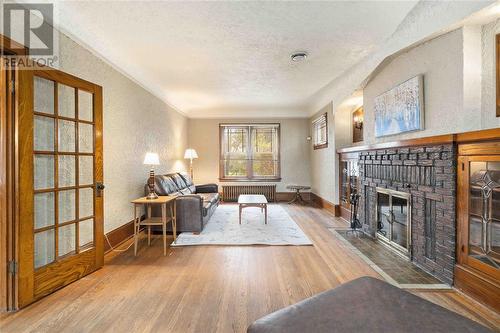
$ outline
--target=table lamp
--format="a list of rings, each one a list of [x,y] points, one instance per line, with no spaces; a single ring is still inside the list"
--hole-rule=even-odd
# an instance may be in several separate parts
[[[150,200],[159,198],[158,197],[158,196],[155,192],[154,187],[155,183],[154,176],[154,166],[160,164],[159,161],[159,157],[157,153],[148,152],[145,157],[144,160],[143,164],[146,165],[150,165],[151,167],[148,182],[149,193],[146,198]]]
[[[186,159],[190,159],[190,174],[192,180],[193,178],[193,159],[199,158],[198,157],[196,150],[191,148],[187,148],[189,149],[186,149],[184,157]]]

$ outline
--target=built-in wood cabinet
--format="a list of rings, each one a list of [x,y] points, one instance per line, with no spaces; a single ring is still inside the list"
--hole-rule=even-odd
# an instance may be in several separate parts
[[[351,207],[350,198],[351,194],[357,191],[358,189],[359,168],[358,163],[359,153],[344,153],[340,155],[339,176],[339,187],[340,209],[340,214],[344,219],[349,220],[351,215]]]
[[[455,285],[496,310],[500,310],[500,141],[491,141],[483,143],[464,144],[458,146],[457,201],[457,264],[455,268]]]

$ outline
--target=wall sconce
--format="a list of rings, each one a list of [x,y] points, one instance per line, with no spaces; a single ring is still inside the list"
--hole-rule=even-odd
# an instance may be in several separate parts
[[[357,116],[355,116],[354,119],[353,118],[355,128],[361,130],[363,127],[363,117]]]

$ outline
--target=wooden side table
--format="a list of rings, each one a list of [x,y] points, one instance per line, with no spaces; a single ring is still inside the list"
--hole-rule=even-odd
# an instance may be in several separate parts
[[[300,203],[305,203],[305,202],[302,197],[300,191],[303,190],[310,190],[311,188],[310,186],[296,185],[289,185],[285,188],[290,189],[295,191],[295,195],[293,199],[287,203],[290,204],[291,204],[297,201]]]
[[[167,223],[171,222],[173,231],[174,243],[176,240],[176,212],[175,197],[171,196],[160,196],[156,199],[146,199],[146,197],[142,197],[131,202],[134,204],[134,255],[138,254],[137,253],[138,238],[141,226],[147,226],[148,230],[148,246],[150,245],[151,233],[151,226],[157,225],[162,226],[163,235],[164,255],[166,255],[166,250],[167,246],[166,239],[166,229]],[[161,217],[151,217],[151,211],[152,205],[161,205],[162,215]],[[146,219],[142,221],[140,219],[140,215],[137,214],[139,206],[144,205],[146,206]],[[167,208],[169,206],[170,216],[167,216]]]

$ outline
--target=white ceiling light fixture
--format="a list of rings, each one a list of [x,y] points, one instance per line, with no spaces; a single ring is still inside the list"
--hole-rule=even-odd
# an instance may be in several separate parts
[[[306,60],[308,53],[306,52],[296,52],[291,55],[291,60],[294,62],[300,62]]]

